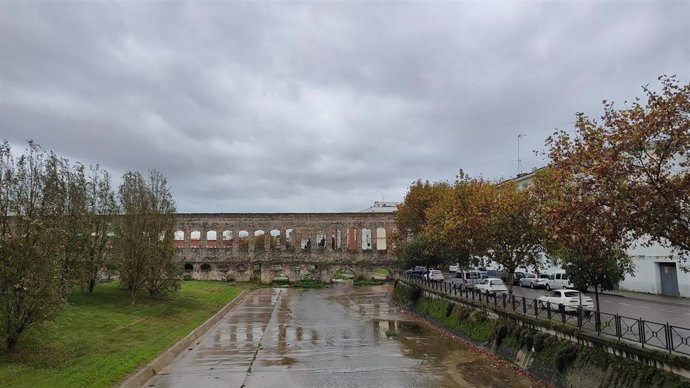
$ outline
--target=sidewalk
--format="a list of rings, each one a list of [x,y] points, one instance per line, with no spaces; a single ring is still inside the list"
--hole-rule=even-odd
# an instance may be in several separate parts
[[[611,291],[600,292],[600,295],[608,295],[644,301],[650,301],[661,304],[678,306],[690,308],[690,298],[678,297],[655,294],[652,294],[636,292],[620,290],[609,290]],[[587,291],[592,295],[594,294],[594,289],[592,288]]]

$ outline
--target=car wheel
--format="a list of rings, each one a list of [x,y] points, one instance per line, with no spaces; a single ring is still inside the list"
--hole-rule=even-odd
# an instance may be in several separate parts
[[[546,286],[546,290],[549,291],[551,290],[551,288],[549,284],[547,282]]]

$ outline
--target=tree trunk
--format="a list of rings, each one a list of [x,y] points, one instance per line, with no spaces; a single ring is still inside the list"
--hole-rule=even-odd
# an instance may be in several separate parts
[[[93,278],[89,280],[88,289],[89,294],[92,294],[95,288],[96,282]]]
[[[598,286],[596,283],[594,286],[595,291],[596,309],[597,315],[600,311],[599,306],[599,299]]]
[[[6,345],[8,350],[11,350],[15,348],[17,339],[16,336],[12,335],[6,338]]]

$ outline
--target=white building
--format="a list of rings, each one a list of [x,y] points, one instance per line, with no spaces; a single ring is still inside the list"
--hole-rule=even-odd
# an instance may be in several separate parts
[[[365,212],[386,213],[391,213],[397,211],[398,202],[391,202],[375,201],[373,205],[366,209],[360,211]]]
[[[620,290],[675,296],[690,297],[690,273],[682,270],[677,260],[669,249],[655,243],[648,247],[644,246],[643,241],[638,239],[627,252],[632,259],[635,266],[634,274],[626,276],[619,286]],[[529,173],[520,175],[514,179],[519,188],[523,188],[531,184],[532,179],[538,170]]]

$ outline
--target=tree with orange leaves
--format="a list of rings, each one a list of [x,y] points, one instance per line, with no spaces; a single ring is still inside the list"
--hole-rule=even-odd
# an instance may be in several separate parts
[[[637,99],[628,108],[617,110],[612,102],[604,101],[604,113],[601,124],[581,113],[577,115],[576,135],[571,137],[566,131],[557,132],[547,140],[552,167],[563,177],[569,176],[580,193],[587,193],[597,211],[603,211],[608,219],[607,224],[619,229],[616,234],[630,233],[630,236],[619,236],[622,240],[629,237],[644,238],[650,243],[655,242],[671,247],[681,260],[687,263],[690,249],[690,84],[680,85],[675,77],[661,76],[662,91],[658,93],[647,87],[642,87],[647,98],[646,104]]]

